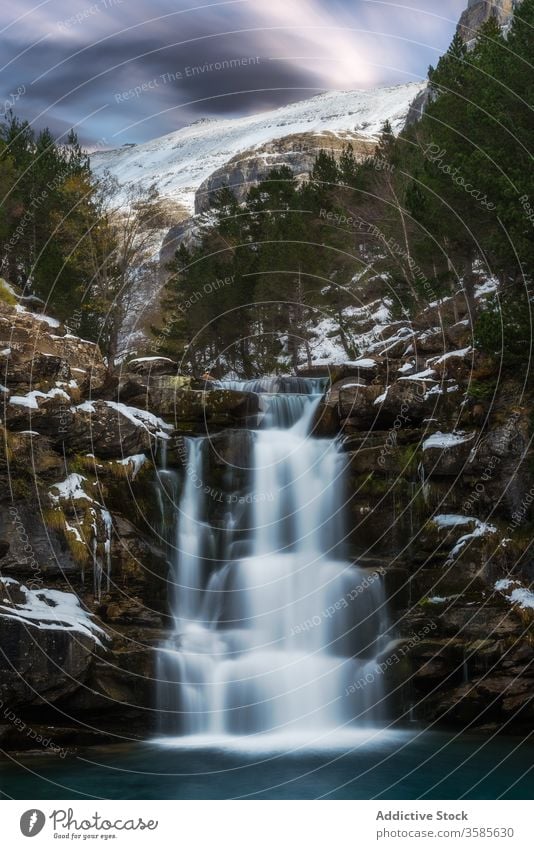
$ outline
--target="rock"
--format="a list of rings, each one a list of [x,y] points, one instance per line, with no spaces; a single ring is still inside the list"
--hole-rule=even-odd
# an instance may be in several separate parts
[[[349,378],[352,380],[367,384],[371,383],[376,376],[381,362],[379,357],[365,358],[353,362],[339,363],[335,363],[327,365],[315,365],[304,367],[300,367],[297,372],[298,376],[304,378],[328,378],[332,387],[336,384]],[[364,363],[365,367],[357,364]]]
[[[110,602],[115,606],[111,611],[107,608],[98,610],[103,621],[116,621],[121,620],[144,626],[160,628],[162,624],[162,615],[167,614],[168,600],[168,580],[169,563],[166,554],[159,545],[144,534],[127,519],[117,512],[113,514],[112,571],[113,586],[119,593],[118,600]]]
[[[122,403],[146,409],[148,404],[148,398],[151,379],[150,374],[139,374],[129,371],[121,371],[120,375],[109,382],[104,391],[100,393],[101,399],[109,400],[118,403]]]
[[[138,645],[135,647],[120,651],[114,655],[113,664],[97,659],[91,668],[90,674],[84,687],[79,689],[61,704],[64,710],[69,716],[82,716],[98,712],[98,728],[106,722],[99,716],[103,713],[110,715],[119,714],[121,722],[117,729],[123,740],[125,727],[129,736],[133,722],[130,716],[132,709],[141,709],[145,715],[138,720],[135,711],[134,725],[140,726],[145,737],[147,730],[153,725],[152,714],[154,707],[154,681],[157,676],[156,662],[157,654],[153,647]]]
[[[97,345],[66,332],[59,322],[52,325],[40,315],[29,312],[19,311],[3,303],[0,318],[0,348],[8,351],[5,380],[8,386],[23,394],[33,389],[50,389],[56,381],[75,380],[83,391],[95,391],[104,385],[107,375],[107,370],[100,351]]]
[[[195,195],[195,214],[207,211],[211,207],[218,191],[225,186],[229,186],[239,202],[243,201],[251,188],[265,179],[273,168],[284,166],[289,167],[295,176],[302,177],[309,175],[320,150],[327,150],[339,158],[344,145],[351,143],[357,160],[361,160],[372,154],[376,145],[372,140],[355,132],[334,133],[327,130],[320,133],[298,133],[270,141],[238,154],[221,167],[215,170],[200,186]]]
[[[405,355],[407,349],[413,348],[417,337],[411,324],[402,321],[393,323],[379,328],[379,334],[375,329],[375,333],[377,340],[367,350],[365,356],[379,354],[388,360],[399,358]]]
[[[75,691],[86,678],[98,644],[90,631],[92,626],[88,615],[81,610],[73,594],[54,592],[44,589],[29,591],[23,586],[8,584],[4,582],[1,589],[2,601],[0,608],[0,642],[2,649],[0,656],[0,696],[5,706],[14,706],[53,702]],[[78,623],[73,626],[73,619]]]
[[[127,370],[139,375],[176,375],[179,368],[178,364],[170,358],[161,356],[152,356],[133,359],[128,361],[127,366]],[[184,378],[184,383],[190,382],[190,378]]]
[[[344,427],[352,432],[359,429],[381,429],[394,426],[403,427],[412,427],[425,417],[428,406],[424,402],[426,385],[424,381],[406,381],[397,382],[389,386],[378,385],[364,386],[347,383],[340,384],[339,389],[333,388],[339,397],[338,407],[340,419],[345,420]]]
[[[366,435],[359,445],[355,437],[348,436],[344,447],[348,454],[351,473],[358,475],[369,473],[390,475],[394,474],[409,478],[416,475],[418,460],[417,456],[418,436],[417,431],[410,430],[389,432],[374,431]]]
[[[208,445],[208,449],[211,467],[225,469],[229,468],[233,470],[242,469],[246,472],[252,468],[252,455],[254,447],[255,437],[252,431],[245,429],[234,430],[228,429],[213,436]]]
[[[259,397],[255,393],[222,389],[216,389],[209,391],[183,389],[183,377],[160,376],[151,379],[148,400],[149,408],[157,414],[173,421],[176,429],[201,433],[207,429],[222,427],[232,427],[239,423],[244,424],[251,417],[258,415],[260,411]]]
[[[72,557],[64,536],[56,530],[47,526],[40,511],[26,499],[7,506],[3,504],[0,510],[0,537],[2,544],[0,551],[0,573],[5,576],[13,576],[23,581],[31,588],[40,586],[44,579],[48,581],[52,577],[67,576],[71,579],[79,574],[79,567]]]
[[[519,721],[524,722],[531,727],[534,716],[534,681],[530,681],[530,691],[517,694],[513,693],[516,687],[514,686],[506,692],[501,705],[502,712],[507,721],[515,724]],[[513,679],[515,685],[517,679]]]
[[[55,348],[63,359],[68,361],[72,376],[80,385],[85,393],[94,393],[100,390],[106,382],[108,377],[108,372],[99,348],[97,344],[80,338],[72,334],[67,334],[59,337],[52,336]]]
[[[339,432],[340,426],[340,422],[338,404],[332,405],[325,403],[321,403],[318,407],[312,426],[311,432],[318,438],[325,437],[333,437]]]
[[[454,686],[462,677],[462,672],[464,648],[461,641],[437,639],[424,639],[416,644],[417,652],[417,665],[413,675],[413,683],[418,690],[431,691],[441,682],[446,686]]]
[[[471,42],[475,38],[480,27],[492,16],[503,26],[509,23],[513,15],[514,10],[515,0],[483,0],[468,0],[468,7],[462,14],[457,29],[457,31],[466,42]]]
[[[354,383],[345,383],[338,389],[338,407],[340,420],[350,423],[350,427],[356,429],[367,429],[377,425],[379,409],[375,403],[385,392],[385,386],[373,385],[364,387]]]
[[[340,393],[344,390],[351,390],[348,395],[344,395],[344,404],[347,403],[346,399],[353,396],[356,397],[358,388],[365,388],[368,382],[363,380],[359,380],[359,374],[354,375],[341,378],[334,382],[326,394],[324,401],[324,406],[334,408],[338,408],[338,412],[343,412],[344,408],[340,408]]]
[[[156,434],[159,429],[157,424],[146,419],[142,409],[136,415],[135,408],[104,401],[94,401],[76,407],[72,418],[65,427],[65,432],[61,435],[61,439],[68,451],[78,453],[92,453],[101,458],[119,458],[147,452],[150,456],[156,443]]]
[[[434,327],[417,334],[414,338],[416,352],[420,354],[442,354],[446,352],[447,348],[447,344],[443,327]]]
[[[447,476],[455,476],[466,470],[473,448],[476,443],[476,430],[469,433],[435,433],[423,441],[423,463],[425,475],[430,476],[442,475]]]
[[[453,379],[457,382],[462,381],[468,382],[474,366],[473,360],[475,355],[470,347],[456,351],[449,351],[437,357],[432,357],[427,360],[427,366],[433,369],[441,381],[448,379]]]
[[[427,86],[417,95],[410,105],[409,111],[406,120],[406,127],[409,127],[418,122],[424,113],[429,100],[429,87]]]
[[[170,228],[163,241],[160,251],[160,263],[162,268],[166,268],[175,258],[176,251],[183,245],[187,248],[190,249],[198,243],[200,237],[198,221],[188,216]]]
[[[56,445],[62,442],[62,437],[72,425],[74,420],[74,413],[72,409],[72,398],[62,389],[57,388],[49,391],[49,393],[42,393],[38,390],[33,390],[23,395],[11,395],[5,409],[5,422],[9,428],[16,431],[27,430],[34,431],[49,438],[52,444]]]
[[[3,442],[0,446],[0,476],[5,472],[10,477],[13,486],[26,483],[30,486],[35,486],[35,478],[45,481],[51,481],[58,480],[65,468],[64,460],[53,450],[52,441],[47,437],[33,430],[17,432],[6,432]],[[6,493],[8,488],[6,478]]]
[[[427,560],[429,554],[435,558],[439,556],[448,558],[452,550],[461,538],[474,533],[477,528],[481,530],[483,526],[478,519],[469,516],[452,514],[440,514],[439,517],[430,518],[422,527],[419,532],[418,543],[418,550]],[[474,537],[470,542],[477,546],[483,536],[482,531],[479,536]],[[455,562],[462,562],[462,568],[466,571],[466,563],[462,559],[459,555],[455,558]],[[435,595],[441,594],[436,591]],[[472,545],[468,547],[472,550]]]
[[[14,394],[26,394],[32,388],[46,391],[54,386],[56,381],[68,382],[71,378],[71,373],[68,361],[59,356],[43,354],[35,351],[32,344],[28,343],[25,347],[18,350],[11,349],[11,353],[5,358],[5,368],[2,379]]]
[[[469,724],[480,725],[496,720],[502,726],[507,720],[515,721],[519,726],[524,722],[529,728],[533,713],[532,680],[514,678],[503,674],[500,670],[493,668],[482,677],[474,679],[455,688],[443,688],[427,703],[427,718],[444,721],[461,726]]]
[[[421,422],[427,413],[429,405],[425,402],[427,389],[431,388],[432,383],[424,380],[411,381],[409,378],[392,384],[385,392],[385,396],[380,403],[380,414],[381,420],[386,420],[399,429],[406,427],[413,427]]]
[[[517,460],[525,450],[527,443],[526,437],[520,413],[512,411],[503,425],[491,427],[476,446],[473,462],[477,469],[481,469],[487,465],[494,456],[502,460],[507,459]]]
[[[445,326],[445,334],[448,342],[456,349],[463,349],[472,345],[473,341],[473,331],[469,320],[462,320],[449,326]]]

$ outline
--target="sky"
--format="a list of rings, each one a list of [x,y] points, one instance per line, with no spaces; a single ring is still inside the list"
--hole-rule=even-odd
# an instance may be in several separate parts
[[[333,90],[367,89],[422,79],[451,41],[457,21],[468,0],[297,0],[230,0],[196,3],[192,0],[2,0],[2,24],[0,28],[0,118],[8,107],[40,128],[47,125],[59,139],[74,126],[81,140],[95,150],[141,142],[166,134],[202,118],[233,117],[255,113]]]

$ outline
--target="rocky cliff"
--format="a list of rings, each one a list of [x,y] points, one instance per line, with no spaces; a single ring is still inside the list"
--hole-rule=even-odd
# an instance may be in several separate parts
[[[321,150],[327,150],[336,156],[340,155],[345,145],[352,144],[356,160],[361,160],[372,154],[376,146],[376,141],[358,133],[347,131],[331,132],[326,130],[321,132],[293,134],[250,149],[233,157],[226,163],[218,168],[203,181],[195,193],[195,215],[208,211],[221,188],[229,187],[240,202],[244,201],[249,190],[266,178],[272,169],[283,166],[289,167],[297,178],[304,179],[310,175],[316,157]],[[188,248],[194,243],[197,224],[194,216],[173,226],[165,236],[160,253],[160,260],[164,269],[172,260],[177,249],[183,244]]]
[[[289,167],[295,176],[302,178],[309,176],[318,153],[322,150],[327,150],[339,157],[344,146],[351,144],[356,158],[359,162],[373,153],[376,146],[376,141],[359,133],[348,131],[335,133],[324,131],[315,133],[305,133],[290,135],[249,150],[230,159],[228,163],[215,170],[200,186],[195,195],[195,213],[201,213],[210,207],[217,192],[224,186],[230,187],[240,202],[244,200],[250,188],[262,181],[273,168],[284,166]]]
[[[107,370],[97,346],[76,337],[52,319],[2,304],[0,310],[3,419],[0,461],[1,490],[0,517],[0,629],[2,633],[0,663],[0,734],[4,745],[22,749],[31,746],[44,725],[55,725],[54,746],[102,739],[106,731],[136,737],[136,727],[150,726],[152,647],[166,622],[166,555],[160,542],[146,529],[146,501],[154,453],[163,423],[141,411],[112,402],[107,382]]]
[[[504,28],[510,21],[515,10],[520,4],[520,0],[469,0],[467,9],[462,14],[458,26],[458,32],[467,43],[475,38],[480,27],[493,16]]]
[[[56,322],[18,307],[1,306],[0,321],[4,415],[1,459],[0,550],[1,601],[0,732],[5,748],[27,749],[44,729],[62,751],[84,743],[141,738],[156,730],[153,679],[157,676],[155,648],[169,629],[167,570],[172,550],[173,505],[180,487],[184,434],[211,434],[209,486],[222,493],[228,485],[227,469],[245,467],[251,444],[249,428],[262,412],[257,394],[195,383],[166,358],[134,359],[121,373],[110,378],[97,346],[74,336]],[[330,384],[314,425],[316,437],[340,435],[349,466],[347,495],[351,511],[351,553],[360,566],[383,570],[390,599],[399,660],[387,673],[397,715],[457,726],[511,731],[530,726],[533,716],[532,628],[534,597],[528,586],[533,574],[528,535],[532,498],[530,434],[533,402],[510,383],[495,387],[490,363],[473,349],[467,306],[459,294],[432,305],[413,321],[371,321],[360,357],[347,363],[333,357],[301,373],[328,376]],[[213,522],[223,521],[224,499],[213,499]],[[234,477],[231,485],[246,494],[247,481]],[[244,438],[227,440],[237,429]],[[21,724],[34,732],[21,734]]]
[[[496,391],[490,364],[473,349],[469,318],[462,303],[448,299],[411,322],[400,322],[384,327],[361,361],[331,369],[333,383],[316,424],[319,433],[341,431],[350,466],[349,496],[352,506],[352,539],[357,561],[385,569],[401,646],[400,661],[389,673],[413,716],[442,724],[510,730],[530,726],[534,708],[534,678],[532,674],[534,595],[529,588],[533,575],[528,538],[532,480],[530,439],[532,399],[520,398],[520,388],[504,384]]]

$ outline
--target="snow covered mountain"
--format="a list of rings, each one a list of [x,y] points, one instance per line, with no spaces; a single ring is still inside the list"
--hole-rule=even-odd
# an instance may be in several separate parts
[[[136,184],[147,188],[155,182],[162,196],[169,199],[183,207],[184,217],[194,213],[195,192],[204,180],[238,153],[255,148],[267,142],[294,134],[351,131],[368,138],[376,136],[385,120],[389,119],[395,131],[399,131],[404,124],[410,105],[425,87],[425,82],[416,82],[397,86],[367,90],[329,92],[304,101],[254,115],[235,119],[202,120],[175,132],[143,144],[126,146],[120,149],[96,153],[91,156],[92,169],[99,175],[107,169],[124,186]]]

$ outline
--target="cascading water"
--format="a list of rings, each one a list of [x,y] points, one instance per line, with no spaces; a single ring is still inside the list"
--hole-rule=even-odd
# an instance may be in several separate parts
[[[232,495],[232,475],[226,476],[228,489],[224,494],[207,485],[210,438],[187,439],[186,473],[177,519],[172,605],[175,629],[159,653],[158,705],[163,734],[251,735],[263,732],[313,733],[381,722],[383,715],[384,692],[379,661],[387,641],[387,621],[382,580],[377,573],[363,570],[344,559],[344,458],[335,440],[314,439],[309,432],[322,392],[318,382],[287,379],[229,386],[261,393],[264,414],[253,433],[247,494]],[[210,521],[212,498],[224,501],[224,520]],[[232,431],[227,438],[237,440],[242,431]]]

